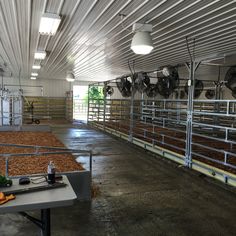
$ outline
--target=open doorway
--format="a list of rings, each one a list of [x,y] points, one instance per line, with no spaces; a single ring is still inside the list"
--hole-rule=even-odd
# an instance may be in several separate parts
[[[88,106],[87,102],[88,86],[73,85],[73,119],[79,121],[83,121],[83,122],[87,121],[87,112]]]

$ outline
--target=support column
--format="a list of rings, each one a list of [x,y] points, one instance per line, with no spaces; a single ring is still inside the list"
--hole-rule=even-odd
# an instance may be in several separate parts
[[[90,84],[88,87],[88,95],[87,108],[87,124],[89,124],[89,120],[90,106]]]
[[[105,130],[105,126],[106,112],[106,105],[107,91],[106,93],[107,89],[107,84],[108,83],[104,82],[104,88],[103,89],[104,93],[103,91],[104,96],[103,101],[103,130]]]
[[[220,82],[221,69],[219,65],[218,79],[216,83],[215,81],[215,100],[220,100],[221,98],[222,88],[223,82]],[[219,111],[220,113],[220,106],[219,102],[215,102],[214,107],[214,111],[218,113]],[[219,124],[219,118],[218,116],[214,116],[213,118],[214,124],[215,125]],[[213,128],[214,132],[213,133],[215,134],[217,129]]]
[[[134,119],[134,97],[135,93],[134,84],[134,75],[132,75],[132,86],[131,97],[130,112],[130,124],[129,137],[129,141],[132,142],[133,140],[133,135]]]
[[[187,67],[189,72],[188,89],[188,94],[187,113],[186,133],[186,138],[185,157],[185,166],[189,167],[187,168],[192,168],[192,131],[193,111],[193,106],[194,92],[195,72],[200,64],[200,62],[197,63],[192,61],[188,64],[187,62],[186,65]]]

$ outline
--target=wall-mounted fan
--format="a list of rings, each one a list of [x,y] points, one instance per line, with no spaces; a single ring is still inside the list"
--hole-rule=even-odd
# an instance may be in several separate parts
[[[163,75],[165,75],[165,77],[158,78],[158,82],[157,84],[160,95],[161,95],[165,98],[168,98],[179,85],[179,76],[177,70],[173,67],[164,67],[162,71]]]
[[[186,94],[184,90],[180,90],[179,98],[182,99],[184,99]]]
[[[152,98],[157,96],[159,92],[157,84],[149,84],[149,85],[145,92],[147,93],[145,94],[149,97],[153,97]]]
[[[114,91],[113,87],[109,86],[107,86],[103,88],[103,94],[107,96],[112,96],[114,92]]]
[[[215,90],[209,89],[205,92],[205,97],[208,99],[213,99],[215,96]]]
[[[201,94],[204,88],[203,82],[201,80],[195,79],[194,82],[194,99],[198,98]],[[188,82],[187,80],[185,87],[185,91],[187,95],[188,93],[188,88],[189,90]]]
[[[184,99],[186,94],[184,90],[178,90],[174,91],[175,95],[174,93],[175,96],[175,99]]]
[[[130,97],[132,92],[132,81],[131,77],[127,76],[128,77],[124,77],[118,78],[116,82],[117,86],[118,89],[123,97]]]
[[[135,86],[140,93],[146,92],[146,91],[149,87],[150,83],[150,79],[146,72],[139,72],[135,74]]]
[[[236,67],[234,66],[235,67],[230,67],[227,72],[225,76],[225,79],[224,79],[226,83],[225,82],[226,87],[233,91],[234,90],[236,89]]]
[[[175,67],[171,66],[167,66],[163,67],[161,71],[162,73],[165,77],[170,77],[168,76],[172,77],[176,77],[174,78],[178,77],[178,72]]]
[[[236,88],[232,90],[232,95],[235,99],[236,98]]]

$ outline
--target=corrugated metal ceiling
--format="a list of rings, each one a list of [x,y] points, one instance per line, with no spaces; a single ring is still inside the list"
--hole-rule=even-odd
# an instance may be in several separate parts
[[[187,36],[195,38],[195,57],[205,57],[213,55],[231,54],[236,51],[236,1],[224,0],[118,0],[0,0],[0,65],[6,62],[10,71],[17,77],[21,71],[21,77],[30,77],[31,69],[34,62],[34,52],[38,49],[47,51],[47,58],[41,62],[42,67],[39,72],[39,78],[64,79],[67,71],[73,69],[78,80],[107,80],[128,72],[128,60],[135,60],[135,70],[154,70],[159,66],[182,63],[189,60],[185,38]],[[151,54],[143,56],[135,55],[130,49],[130,45],[133,34],[131,30],[134,22],[149,23],[153,25],[152,37],[155,47]],[[55,36],[45,36],[38,33],[40,18],[43,12],[58,13],[62,18],[59,30]],[[126,14],[125,19],[121,20],[119,13]],[[193,51],[193,41],[190,39],[190,46]]]

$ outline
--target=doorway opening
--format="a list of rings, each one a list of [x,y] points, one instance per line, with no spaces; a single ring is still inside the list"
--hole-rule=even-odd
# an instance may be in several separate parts
[[[77,121],[81,121],[86,122],[87,120],[87,114],[88,106],[87,102],[88,98],[88,86],[74,85],[73,88],[73,119]]]

